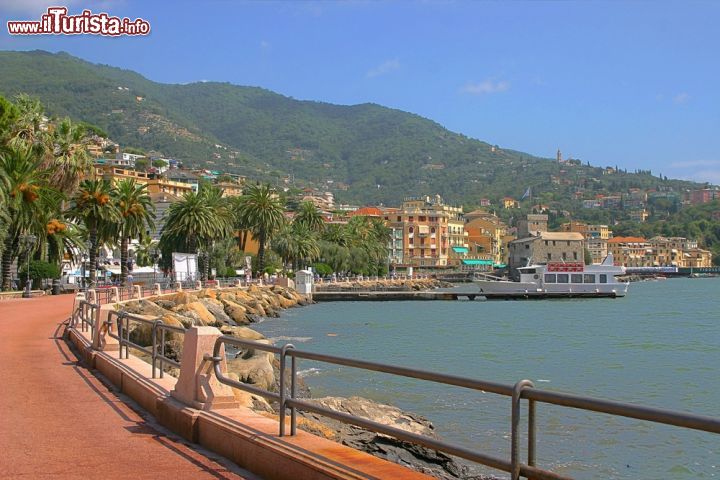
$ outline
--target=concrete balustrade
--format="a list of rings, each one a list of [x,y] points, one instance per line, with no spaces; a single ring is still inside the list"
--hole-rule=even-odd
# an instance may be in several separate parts
[[[231,388],[219,382],[213,371],[213,362],[205,359],[204,356],[213,350],[216,339],[222,335],[220,331],[214,327],[201,326],[188,328],[184,336],[183,351],[180,374],[176,385],[171,395],[184,403],[201,410],[206,410],[238,407]],[[227,374],[227,364],[223,345],[220,352],[221,359],[220,368],[222,373]]]
[[[181,281],[177,281],[176,284],[176,289],[179,293],[180,292],[183,290],[182,287],[182,283]]]
[[[153,288],[153,292],[155,296],[160,296],[162,293],[161,285],[159,283],[155,283]]]
[[[138,285],[135,285],[133,288],[133,298],[142,299],[143,297],[143,291],[142,286]]]

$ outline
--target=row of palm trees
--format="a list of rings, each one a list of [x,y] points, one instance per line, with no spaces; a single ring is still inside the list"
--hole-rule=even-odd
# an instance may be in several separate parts
[[[0,281],[3,291],[11,288],[12,266],[31,258],[59,265],[68,256],[76,260],[82,254],[88,254],[90,285],[96,284],[99,251],[104,246],[114,246],[120,249],[121,281],[125,282],[128,272],[128,254],[131,241],[139,240],[138,258],[147,264],[155,247],[148,235],[156,220],[151,198],[145,186],[130,179],[114,182],[93,176],[93,163],[86,149],[88,137],[84,127],[67,119],[48,121],[39,102],[21,94],[13,103],[0,97]],[[247,250],[251,238],[257,243],[255,272],[264,273],[268,260],[274,265],[279,258],[281,268],[297,268],[317,261],[329,264],[336,272],[379,273],[387,261],[387,244],[390,239],[389,231],[381,220],[355,217],[346,225],[326,223],[317,207],[309,202],[302,202],[291,216],[286,213],[284,198],[269,185],[250,185],[240,197],[225,198],[219,188],[203,183],[197,193],[189,193],[169,207],[160,237],[159,247],[165,267],[170,267],[171,252],[197,253],[200,259],[202,278],[207,278],[211,264],[219,265],[221,255],[232,263]]]

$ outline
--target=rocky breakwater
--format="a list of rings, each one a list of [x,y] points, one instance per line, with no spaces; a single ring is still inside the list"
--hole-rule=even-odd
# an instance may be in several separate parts
[[[129,302],[123,305],[122,311],[150,320],[161,319],[164,324],[188,328],[194,326],[211,326],[219,328],[222,333],[244,339],[267,343],[263,336],[246,326],[264,317],[277,317],[282,310],[309,304],[305,297],[290,289],[277,286],[267,287],[250,286],[249,288],[205,289],[198,291],[185,291],[167,295]],[[229,351],[228,367],[230,375],[244,382],[254,384],[261,388],[272,390],[275,383],[275,376],[273,367],[274,359],[273,354],[255,349],[246,349],[235,352]],[[133,342],[145,346],[152,345],[152,330],[150,325],[130,322],[130,337]],[[182,334],[167,332],[165,345],[166,355],[170,358],[180,359],[182,355]]]

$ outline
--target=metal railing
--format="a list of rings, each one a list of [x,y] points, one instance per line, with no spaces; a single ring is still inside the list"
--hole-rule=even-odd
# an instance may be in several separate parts
[[[93,337],[95,333],[95,326],[99,318],[100,310],[100,304],[94,304],[85,300],[81,300],[77,309],[75,310],[71,319],[71,326],[77,329],[79,325],[81,332],[90,332]]]
[[[144,352],[151,357],[152,373],[152,378],[157,378],[157,372],[159,368],[159,377],[163,379],[165,367],[169,365],[180,369],[180,362],[166,356],[166,332],[172,332],[185,334],[185,328],[164,324],[161,319],[148,320],[125,312],[110,311],[106,323],[108,327],[108,335],[119,342],[119,359],[128,358],[130,348]],[[151,345],[141,345],[132,341],[130,326],[131,322],[149,326],[151,330]],[[113,323],[117,328],[117,333],[113,333],[112,329]]]
[[[286,410],[290,410],[290,435],[296,435],[296,410],[311,412],[378,433],[423,446],[510,473],[513,480],[521,477],[544,480],[565,480],[569,477],[536,467],[537,404],[542,403],[601,413],[720,434],[720,419],[632,404],[535,389],[532,381],[522,380],[513,385],[509,385],[426,371],[298,350],[291,344],[278,347],[254,341],[243,340],[228,336],[221,336],[216,340],[212,356],[206,354],[204,359],[214,362],[214,372],[219,382],[279,403],[279,435],[285,435],[285,424]],[[363,418],[329,409],[308,401],[297,398],[297,359],[310,360],[422,380],[511,397],[511,451],[509,460],[477,452],[462,446],[388,426]],[[263,350],[280,356],[279,394],[234,380],[222,374],[220,353],[222,345],[230,345],[240,348]],[[527,463],[521,461],[520,428],[522,399],[527,400],[528,425],[527,430]],[[290,387],[288,393],[286,376],[288,356],[290,360]]]

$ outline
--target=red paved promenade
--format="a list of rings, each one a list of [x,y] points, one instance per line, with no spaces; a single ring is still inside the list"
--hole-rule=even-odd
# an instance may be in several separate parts
[[[62,323],[69,315],[73,300],[71,295],[0,301],[0,478],[105,478],[213,478],[218,479],[257,478],[232,464],[223,465],[190,448],[179,438],[165,436],[130,408],[112,391],[81,365],[62,339]]]

